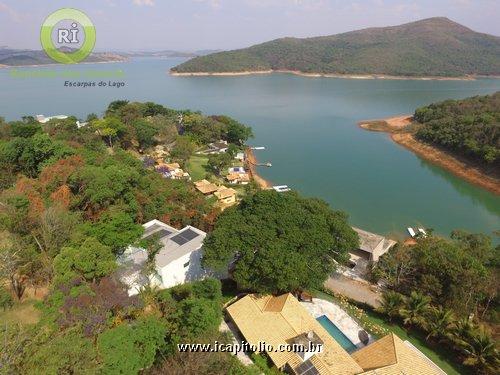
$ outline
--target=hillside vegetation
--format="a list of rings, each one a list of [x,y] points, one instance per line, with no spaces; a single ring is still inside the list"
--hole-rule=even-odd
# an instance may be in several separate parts
[[[173,72],[181,73],[204,72],[210,73],[279,70],[289,70],[307,73],[338,74],[372,74],[402,76],[439,76],[494,75],[500,74],[500,37],[475,32],[446,18],[431,18],[397,26],[366,29],[328,36],[301,39],[297,38],[283,38],[237,50],[217,53],[195,58],[173,68]]]
[[[461,100],[449,100],[417,109],[413,118],[422,125],[417,131],[416,135],[418,139],[438,145],[471,159],[478,160],[489,165],[500,166],[500,91],[492,95],[474,97]]]
[[[41,65],[52,64],[57,63],[49,57],[47,55],[44,51],[38,50],[16,49],[4,48],[0,48],[0,65],[13,66]],[[89,57],[85,59],[85,62],[112,62],[125,61],[126,57],[117,54],[107,53],[92,53]]]

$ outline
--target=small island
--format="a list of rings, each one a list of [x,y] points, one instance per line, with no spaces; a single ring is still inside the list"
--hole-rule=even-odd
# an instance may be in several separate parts
[[[420,157],[447,170],[464,180],[500,195],[500,155],[498,130],[500,126],[500,91],[492,95],[474,97],[461,100],[449,100],[417,109],[414,115],[406,115],[378,120],[363,121],[358,124],[362,129],[389,133],[392,140],[415,153]]]

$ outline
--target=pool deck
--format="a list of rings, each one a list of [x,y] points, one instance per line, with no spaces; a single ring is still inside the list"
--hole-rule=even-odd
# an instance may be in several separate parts
[[[315,318],[326,315],[330,321],[334,323],[351,342],[359,348],[366,346],[360,341],[359,335],[359,331],[364,330],[355,320],[336,304],[332,302],[316,298],[314,298],[312,303],[310,302],[301,302],[302,306],[308,310],[311,315]],[[373,342],[374,338],[369,334],[369,344]]]

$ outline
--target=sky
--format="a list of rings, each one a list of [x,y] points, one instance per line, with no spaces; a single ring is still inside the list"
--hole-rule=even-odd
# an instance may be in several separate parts
[[[445,16],[474,30],[500,36],[500,0],[423,0],[419,1],[389,0],[158,0],[12,0],[0,0],[0,47],[40,49],[39,34],[40,26],[48,15],[58,9],[67,7],[76,8],[86,13],[95,25],[97,34],[96,50],[172,50],[189,51],[209,49],[235,49],[286,36],[305,37],[334,34],[368,27],[396,25],[430,17]]]

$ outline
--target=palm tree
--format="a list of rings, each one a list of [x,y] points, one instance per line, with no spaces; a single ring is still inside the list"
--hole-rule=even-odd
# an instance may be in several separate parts
[[[419,292],[413,291],[410,295],[406,300],[404,307],[400,310],[400,314],[403,318],[404,324],[409,325],[423,326],[426,320],[426,315],[429,309],[430,305],[430,297],[424,295]]]
[[[389,319],[391,321],[400,315],[400,310],[404,303],[404,297],[399,293],[392,291],[385,291],[382,296],[381,306],[377,308],[377,311],[386,315]]]
[[[432,308],[430,311],[429,318],[425,326],[428,331],[427,340],[432,337],[449,337],[453,326],[454,317],[452,311],[439,306],[438,308]]]
[[[465,344],[474,334],[477,328],[473,322],[473,321],[466,317],[464,317],[457,320],[454,324],[451,331],[451,340],[455,343],[458,348],[463,348]]]
[[[481,326],[472,336],[464,346],[466,357],[463,363],[468,366],[472,366],[481,373],[488,374],[498,373],[498,370],[500,366],[500,356],[495,342],[489,333]]]

